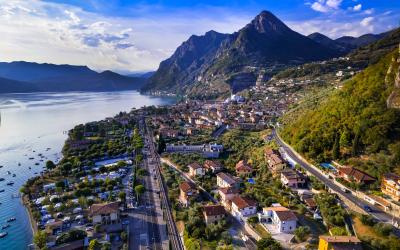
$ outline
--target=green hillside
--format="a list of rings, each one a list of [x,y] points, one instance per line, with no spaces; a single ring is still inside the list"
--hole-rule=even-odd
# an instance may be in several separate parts
[[[376,177],[390,170],[395,170],[400,164],[400,110],[387,108],[387,99],[393,89],[396,70],[392,70],[388,75],[388,70],[391,64],[393,69],[398,69],[398,63],[394,59],[399,56],[397,51],[385,56],[377,63],[367,68],[345,83],[342,89],[335,91],[313,105],[305,105],[294,112],[288,112],[282,120],[284,125],[281,134],[285,140],[295,147],[298,151],[310,158],[319,162],[334,159],[360,167]]]

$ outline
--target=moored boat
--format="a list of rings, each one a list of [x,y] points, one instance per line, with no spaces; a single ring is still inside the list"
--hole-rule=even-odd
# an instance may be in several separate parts
[[[0,234],[0,238],[3,238],[7,236],[9,234],[6,232],[1,232]]]

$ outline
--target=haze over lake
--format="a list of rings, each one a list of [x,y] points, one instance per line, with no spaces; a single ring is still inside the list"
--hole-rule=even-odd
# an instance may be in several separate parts
[[[29,178],[40,173],[47,160],[58,160],[61,156],[61,150],[67,136],[65,132],[79,124],[91,121],[100,120],[116,114],[121,111],[128,111],[133,107],[138,108],[143,106],[158,105],[173,103],[175,99],[169,98],[152,97],[141,95],[135,91],[123,91],[119,92],[89,92],[45,93],[21,94],[6,94],[0,95],[0,110],[1,114],[0,135],[0,166],[0,177],[5,178],[5,181],[0,182],[0,190],[5,189],[5,192],[0,192],[0,227],[10,216],[18,219],[14,222],[10,223],[11,227],[7,229],[8,236],[0,240],[0,249],[26,249],[27,245],[31,243],[32,235],[26,211],[19,198],[12,198],[12,194],[16,194],[21,186]],[[12,187],[5,184],[10,181],[16,182]],[[43,153],[43,157],[38,156]]]

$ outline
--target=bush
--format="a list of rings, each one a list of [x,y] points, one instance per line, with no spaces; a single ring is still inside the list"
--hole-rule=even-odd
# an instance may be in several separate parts
[[[301,226],[297,228],[296,228],[294,232],[296,240],[299,242],[302,242],[306,240],[310,233],[310,228],[306,226]]]
[[[360,220],[362,223],[362,224],[370,226],[373,226],[375,223],[375,221],[372,216],[368,215],[362,214],[360,218]]]
[[[388,236],[392,231],[392,226],[389,224],[383,223],[381,222],[377,224],[373,227],[376,233],[382,236]]]
[[[249,218],[248,221],[249,223],[253,225],[259,222],[259,220],[257,216],[253,216]]]
[[[280,244],[271,237],[267,237],[262,239],[257,242],[257,249],[262,250],[281,250],[282,248]]]

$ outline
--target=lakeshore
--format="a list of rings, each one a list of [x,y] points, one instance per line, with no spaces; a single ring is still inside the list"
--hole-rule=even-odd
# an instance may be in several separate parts
[[[8,235],[0,240],[0,244],[7,249],[25,249],[32,241],[32,230],[28,212],[23,203],[22,198],[12,198],[12,194],[18,193],[21,186],[31,177],[39,175],[43,168],[46,160],[57,162],[62,158],[61,151],[67,136],[64,132],[70,129],[77,124],[101,119],[116,114],[122,110],[129,110],[134,107],[138,108],[144,105],[154,105],[165,104],[175,101],[173,99],[144,96],[134,91],[123,91],[117,92],[85,93],[78,92],[58,93],[10,94],[0,96],[1,123],[0,130],[0,165],[4,166],[0,171],[0,176],[16,183],[12,186],[4,185],[5,192],[0,193],[0,219],[5,220],[12,217],[18,218],[7,230]],[[8,175],[7,170],[16,175],[15,177]],[[37,155],[41,153],[43,157]],[[35,159],[30,160],[31,156]]]

